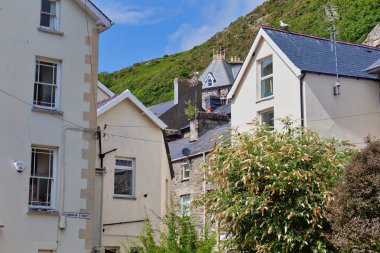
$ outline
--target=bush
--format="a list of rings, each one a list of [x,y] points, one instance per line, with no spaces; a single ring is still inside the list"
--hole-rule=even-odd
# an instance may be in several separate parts
[[[331,220],[333,232],[331,236],[332,242],[338,246],[342,252],[380,252],[380,140],[373,140],[367,139],[367,146],[358,153],[354,158],[353,163],[345,168],[344,174],[335,187],[334,193],[335,199],[331,207]]]
[[[225,142],[218,146],[211,154],[209,158],[209,175],[210,181],[216,188],[206,196],[206,205],[214,220],[220,222],[222,231],[228,232],[229,237],[226,241],[226,247],[245,252],[333,252],[334,250],[325,236],[325,231],[328,230],[326,206],[332,199],[330,190],[344,166],[349,160],[351,152],[347,149],[343,149],[345,143],[332,139],[321,138],[317,133],[300,127],[296,127],[288,120],[283,120],[283,129],[278,131],[269,131],[268,126],[257,125],[251,132],[234,135],[232,143]]]
[[[213,250],[216,245],[216,239],[215,235],[210,235],[207,227],[201,236],[188,216],[182,217],[177,215],[173,212],[171,212],[164,220],[164,226],[166,228],[162,231],[158,231],[160,239],[159,243],[155,242],[155,231],[149,221],[146,221],[144,231],[139,238],[141,245],[138,247],[133,247],[134,250],[140,253],[209,253],[216,252]],[[131,248],[126,248],[127,253],[131,252]]]

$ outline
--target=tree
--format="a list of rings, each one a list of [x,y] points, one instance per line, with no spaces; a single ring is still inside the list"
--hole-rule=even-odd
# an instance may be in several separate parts
[[[205,203],[214,220],[220,222],[221,230],[226,232],[229,236],[226,242],[226,247],[233,248],[245,252],[334,252],[333,248],[326,239],[325,232],[328,228],[326,212],[326,206],[332,199],[330,190],[344,166],[348,162],[351,153],[350,149],[346,149],[343,142],[333,139],[324,139],[313,131],[300,127],[295,127],[289,120],[284,119],[282,130],[269,131],[268,126],[256,124],[254,130],[246,133],[236,133],[232,138],[232,142],[226,141],[216,147],[209,157],[208,178],[216,188],[205,196]]]
[[[155,240],[155,231],[149,221],[146,221],[144,231],[139,238],[142,246],[136,247],[132,247],[140,253],[212,253],[216,244],[216,240],[214,235],[209,233],[207,226],[202,236],[197,230],[190,217],[186,216],[182,217],[177,215],[172,211],[163,221],[165,229],[162,231],[157,231],[160,237],[160,241],[158,244]],[[131,248],[126,248],[127,253],[131,252]]]
[[[334,188],[335,201],[331,204],[331,220],[333,232],[331,236],[332,242],[340,248],[341,252],[380,252],[380,140],[372,140],[368,138],[366,147],[356,154],[352,163],[345,168],[343,175]]]

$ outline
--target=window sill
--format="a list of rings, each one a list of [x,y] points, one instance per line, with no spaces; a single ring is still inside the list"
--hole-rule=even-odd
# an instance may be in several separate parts
[[[190,180],[190,178],[184,178],[186,179],[181,179],[181,182],[186,182]]]
[[[59,115],[63,115],[63,112],[61,111],[56,110],[52,109],[48,109],[36,107],[33,107],[32,110],[34,112],[38,112],[52,114]]]
[[[53,209],[43,209],[33,208],[29,208],[27,214],[30,215],[40,215],[55,216],[59,216],[59,212]]]
[[[256,101],[256,103],[259,103],[267,101],[274,99],[274,98],[273,94],[272,96],[267,96],[269,97],[262,98]]]
[[[136,200],[136,197],[132,196],[126,196],[118,195],[114,195],[113,198],[116,199],[121,199],[132,200]]]
[[[44,32],[56,35],[62,36],[65,34],[62,32],[57,31],[42,27],[38,27],[37,30],[41,32]]]

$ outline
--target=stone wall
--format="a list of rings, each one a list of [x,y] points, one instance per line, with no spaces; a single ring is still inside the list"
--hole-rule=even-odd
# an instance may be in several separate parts
[[[204,89],[202,92],[202,106],[207,112],[206,99],[210,96],[215,96],[223,98],[226,98],[228,93],[232,86],[221,86],[223,87],[219,87],[210,89]]]
[[[219,126],[226,125],[229,121],[229,117],[225,115],[214,113],[197,112],[197,114],[195,118],[190,121],[190,141],[196,141],[202,136],[211,130]]]
[[[203,183],[204,179],[203,166],[203,156],[197,156],[199,157],[194,157],[187,160],[181,160],[173,162],[173,166],[175,177],[171,181],[171,199],[175,209],[180,215],[180,203],[182,195],[190,194],[191,199],[194,204],[194,200],[198,200],[203,194]],[[191,216],[195,223],[198,228],[201,229],[204,227],[204,207],[195,207],[192,203],[191,210]],[[189,179],[182,180],[182,164],[187,161],[191,162],[190,163],[190,175]]]
[[[380,47],[380,24],[378,24],[369,34],[365,41],[362,43],[369,46],[377,47]]]

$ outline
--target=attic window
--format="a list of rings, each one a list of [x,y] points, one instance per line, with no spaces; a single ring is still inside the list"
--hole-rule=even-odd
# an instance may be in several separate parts
[[[268,58],[260,62],[260,88],[261,98],[270,97],[268,96],[273,96],[273,65],[272,58]]]
[[[213,85],[213,81],[210,77],[207,82],[208,84],[208,86],[212,86]]]
[[[41,7],[40,26],[51,30],[56,31],[58,30],[58,18],[57,14],[58,6],[58,1],[56,0],[41,0]]]

